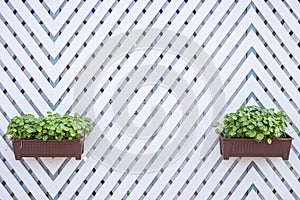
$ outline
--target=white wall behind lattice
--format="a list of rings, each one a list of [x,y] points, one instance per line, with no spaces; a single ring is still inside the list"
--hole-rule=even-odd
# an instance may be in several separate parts
[[[1,0],[0,5],[0,135],[0,199],[169,199],[173,198],[188,199],[300,199],[299,131],[300,127],[300,88],[299,84],[300,68],[300,2],[295,0],[187,1],[112,1],[80,0],[17,1]],[[211,125],[226,113],[235,110],[243,104],[256,104],[286,111],[290,122],[287,132],[294,138],[289,160],[285,161],[280,158],[231,158],[224,162],[219,153],[218,141]],[[73,158],[25,158],[20,161],[15,161],[10,142],[4,136],[9,121],[13,116],[28,113],[44,115],[48,110],[61,113],[77,112],[92,117],[96,126],[85,142],[84,160],[78,161]]]

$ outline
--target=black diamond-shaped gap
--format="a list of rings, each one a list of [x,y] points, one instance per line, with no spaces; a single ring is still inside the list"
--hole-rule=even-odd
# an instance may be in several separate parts
[[[31,192],[28,192],[27,194],[31,199],[33,196]]]

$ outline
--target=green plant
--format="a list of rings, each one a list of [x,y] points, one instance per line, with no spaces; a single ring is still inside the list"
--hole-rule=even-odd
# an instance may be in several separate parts
[[[271,145],[273,137],[274,138],[286,137],[285,130],[288,127],[286,122],[287,118],[285,113],[281,111],[277,112],[272,108],[268,109],[262,107],[256,106],[243,106],[235,112],[227,114],[224,117],[223,124],[218,121],[215,125],[216,129],[215,130],[216,133],[221,135],[226,138],[250,138],[254,139],[259,142],[265,139]]]
[[[6,135],[12,140],[17,139],[27,139],[50,140],[58,140],[69,139],[69,140],[82,138],[86,134],[90,132],[92,128],[92,122],[90,118],[82,116],[78,114],[70,115],[69,114],[61,115],[56,113],[48,112],[46,117],[36,117],[31,114],[26,114],[22,116],[16,116],[12,118],[8,126]]]

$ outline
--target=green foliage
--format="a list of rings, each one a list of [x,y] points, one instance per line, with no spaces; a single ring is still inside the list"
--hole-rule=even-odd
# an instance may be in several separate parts
[[[7,133],[6,135],[11,139],[26,139],[49,140],[58,140],[69,139],[69,140],[82,138],[86,134],[90,132],[92,128],[92,121],[90,118],[82,116],[78,114],[71,115],[67,114],[61,116],[61,115],[56,113],[48,112],[46,117],[36,117],[31,114],[26,114],[23,116],[16,116],[12,118],[8,126]]]
[[[287,119],[286,115],[283,111],[275,112],[274,108],[268,109],[257,106],[243,106],[235,112],[227,114],[225,116],[222,125],[219,121],[215,125],[216,128],[215,131],[218,134],[222,134],[223,137],[228,138],[250,138],[254,139],[259,142],[265,139],[271,145],[273,137],[274,138],[286,137],[285,130],[287,127],[286,119]]]

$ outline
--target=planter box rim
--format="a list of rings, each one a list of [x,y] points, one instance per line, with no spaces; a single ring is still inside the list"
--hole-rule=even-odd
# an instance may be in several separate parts
[[[251,138],[237,138],[233,137],[231,138],[227,138],[223,137],[222,133],[218,136],[220,137],[224,140],[229,140],[227,139],[234,140],[245,140],[249,141],[247,140],[252,140],[256,141],[255,139]],[[286,133],[286,136],[288,137],[273,138],[272,141],[281,140],[293,140],[294,138],[290,136],[290,135]],[[267,139],[262,140],[264,141]]]
[[[12,142],[17,141],[34,141],[49,142],[62,142],[63,141],[64,142],[69,141],[84,140],[84,138],[79,138],[81,139],[76,139],[68,140],[70,139],[56,140],[49,140],[43,141],[45,140],[31,139],[15,139],[11,140]]]

